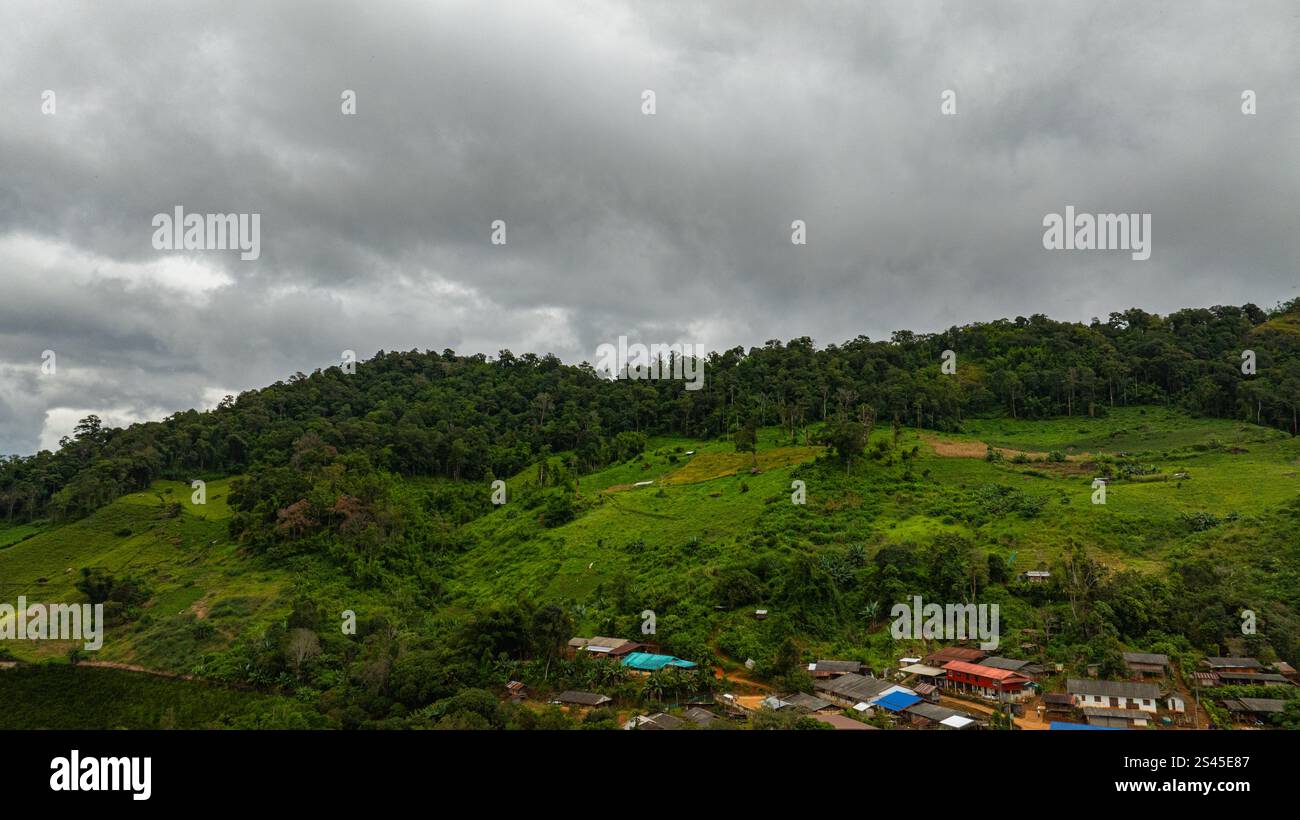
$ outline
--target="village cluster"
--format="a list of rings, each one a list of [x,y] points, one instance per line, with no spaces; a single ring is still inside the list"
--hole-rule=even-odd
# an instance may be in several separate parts
[[[1097,665],[1086,666],[1086,677],[1065,679],[1063,692],[1047,682],[1066,673],[1063,666],[997,656],[972,646],[952,645],[918,657],[901,657],[896,668],[884,668],[879,675],[859,661],[825,659],[807,664],[813,692],[753,694],[709,693],[687,698],[666,710],[643,714],[636,710],[620,722],[624,729],[665,730],[709,726],[719,721],[746,722],[765,710],[806,716],[839,730],[898,728],[963,730],[1000,727],[1064,730],[1105,730],[1156,727],[1210,728],[1198,715],[1197,703],[1217,702],[1239,726],[1263,725],[1267,715],[1284,711],[1285,699],[1216,696],[1215,691],[1226,686],[1300,686],[1296,670],[1284,661],[1268,666],[1250,657],[1207,657],[1182,685],[1166,654],[1124,652],[1125,681],[1099,678]],[[643,675],[654,674],[666,668],[696,669],[697,663],[660,653],[656,644],[597,636],[572,638],[567,645],[571,658],[585,652]],[[614,699],[599,692],[570,690],[546,699],[574,713],[615,707]],[[527,685],[511,680],[506,687],[507,696],[518,703],[530,697]]]

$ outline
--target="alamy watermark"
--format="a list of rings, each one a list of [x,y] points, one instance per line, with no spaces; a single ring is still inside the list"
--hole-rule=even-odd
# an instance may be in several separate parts
[[[913,596],[910,603],[899,603],[892,606],[890,614],[894,621],[891,627],[891,634],[895,640],[931,639],[960,640],[977,637],[980,641],[980,648],[987,651],[998,648],[1000,637],[999,604],[924,604],[921,596]]]
[[[87,651],[100,650],[103,640],[103,604],[27,604],[25,596],[18,596],[17,607],[8,603],[0,603],[0,640],[82,640]]]
[[[680,379],[686,381],[685,389],[693,391],[702,388],[704,379],[704,358],[705,352],[703,344],[628,344],[626,336],[619,336],[617,344],[604,343],[597,348],[595,370],[606,378],[638,380]]]
[[[1132,260],[1145,261],[1151,257],[1151,213],[1101,214],[1075,213],[1074,205],[1066,206],[1065,214],[1050,213],[1045,216],[1042,223],[1044,228],[1043,247],[1050,250],[1130,250]]]
[[[157,213],[150,223],[156,229],[152,238],[152,246],[158,250],[241,250],[240,258],[246,262],[260,258],[260,213],[246,214],[211,214],[185,213],[182,206],[176,205],[173,214]]]

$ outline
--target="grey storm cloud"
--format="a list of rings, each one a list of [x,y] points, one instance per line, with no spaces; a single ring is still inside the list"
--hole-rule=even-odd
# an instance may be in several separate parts
[[[593,359],[597,345],[621,335],[721,349],[807,335],[821,344],[1033,313],[1080,321],[1135,305],[1154,311],[1220,303],[1269,305],[1296,295],[1300,51],[1300,13],[1293,3],[781,3],[313,2],[102,3],[18,0],[0,8],[0,453],[51,447],[83,411],[120,422],[157,417],[338,361],[341,350],[413,349],[552,352],[571,362]],[[1151,212],[1155,252],[1141,264],[1122,253],[1051,253],[1042,248],[1042,217],[1072,205],[1085,212]],[[235,252],[155,251],[151,218],[180,204],[189,213],[261,213],[261,258],[244,263]],[[40,375],[44,349],[58,352],[58,374]],[[790,244],[793,220],[807,222],[808,245]],[[956,92],[957,116],[940,115],[940,94]],[[1258,94],[1258,114],[1242,116],[1242,90]],[[507,245],[490,244],[494,219],[507,222]],[[356,91],[357,115],[341,115],[343,90]],[[641,114],[643,90],[656,92],[656,115]],[[56,92],[57,114],[41,113],[43,90]]]

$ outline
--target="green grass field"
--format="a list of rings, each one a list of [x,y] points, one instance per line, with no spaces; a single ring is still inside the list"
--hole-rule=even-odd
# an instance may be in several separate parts
[[[513,501],[465,525],[476,547],[439,557],[442,587],[430,612],[379,590],[356,589],[319,559],[275,560],[247,555],[227,536],[229,478],[208,482],[206,505],[190,504],[190,488],[178,482],[158,482],[148,491],[127,496],[76,522],[0,528],[0,600],[82,601],[74,585],[83,567],[99,567],[144,579],[152,592],[140,618],[111,630],[96,660],[118,661],[178,672],[201,671],[211,655],[286,618],[295,591],[364,614],[384,612],[413,625],[455,620],[468,612],[526,597],[569,607],[578,631],[635,634],[641,608],[655,608],[661,634],[690,634],[689,646],[709,646],[732,660],[767,652],[786,635],[797,635],[805,651],[891,660],[899,652],[882,626],[850,612],[835,624],[794,623],[777,607],[763,623],[750,616],[761,600],[723,609],[712,603],[720,572],[804,554],[816,559],[856,544],[872,556],[892,545],[924,545],[942,533],[958,534],[1009,562],[1015,572],[1052,564],[1076,544],[1109,567],[1160,574],[1177,558],[1210,553],[1218,560],[1263,565],[1294,539],[1277,513],[1300,497],[1300,443],[1278,431],[1147,407],[1111,411],[1106,417],[1030,421],[971,419],[959,435],[902,429],[897,448],[876,459],[864,458],[852,477],[821,447],[794,445],[775,429],[762,430],[757,454],[737,453],[728,441],[656,438],[642,456],[580,478],[576,519],[547,529],[539,508]],[[1108,484],[1105,505],[1092,503],[1098,456],[1141,467],[1140,472]],[[3,649],[23,660],[62,659],[71,644],[15,642]],[[1015,630],[1033,619],[1027,605],[1008,600],[1008,625]],[[507,480],[512,495],[536,484],[536,471],[530,468]],[[157,712],[118,714],[121,725],[157,725]],[[218,719],[212,708],[175,715],[179,725]],[[985,460],[986,445],[1029,454],[1024,459]],[[1196,514],[1212,515],[1217,526],[1201,533],[1188,522]],[[806,483],[807,504],[791,503],[792,481]],[[600,613],[613,599],[626,600],[613,622]],[[1028,516],[999,507],[1007,498],[1036,512]],[[877,427],[870,444],[891,442],[891,432]],[[439,482],[409,481],[412,492],[423,492]],[[1067,461],[1044,460],[1050,450],[1067,454]],[[180,502],[180,513],[169,517],[167,503]],[[967,455],[940,455],[950,444]]]

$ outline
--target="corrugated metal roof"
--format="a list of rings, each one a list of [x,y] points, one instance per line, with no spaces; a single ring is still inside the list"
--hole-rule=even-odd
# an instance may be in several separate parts
[[[1002,682],[1013,682],[1017,679],[1028,682],[1026,677],[1010,670],[991,667],[959,661],[950,661],[944,664],[944,669],[991,679]]]
[[[915,663],[902,668],[898,672],[911,675],[912,674],[928,677],[938,677],[946,674],[944,669],[923,664]]]
[[[1169,662],[1168,656],[1164,654],[1148,653],[1126,652],[1122,654],[1124,661],[1129,664],[1137,664],[1167,666]]]
[[[611,698],[602,694],[569,690],[559,694],[556,699],[562,703],[568,703],[592,706],[610,702]]]
[[[910,706],[906,711],[911,714],[915,714],[936,722],[940,722],[947,718],[955,716],[961,716],[960,712],[941,706],[922,701]]]
[[[1067,691],[1072,694],[1081,694],[1105,697],[1121,697],[1131,699],[1147,699],[1154,700],[1160,698],[1160,688],[1153,684],[1103,680],[1079,679],[1067,679]]]
[[[851,673],[827,680],[820,680],[812,685],[818,689],[849,700],[869,700],[889,688],[889,684],[884,681]]]
[[[830,702],[806,693],[801,692],[786,696],[783,699],[788,703],[800,709],[810,712],[814,712],[834,706]]]
[[[928,663],[938,663],[943,666],[943,662],[953,660],[967,662],[977,662],[988,654],[976,648],[953,646],[938,650],[926,656],[923,660]]]
[[[914,695],[910,695],[903,692],[893,692],[877,700],[875,704],[895,712],[900,712],[915,704],[919,703],[922,699]]]
[[[1239,698],[1240,702],[1245,706],[1247,710],[1260,713],[1280,713],[1284,712],[1287,701],[1280,699],[1246,698]]]
[[[1262,668],[1263,664],[1255,658],[1241,657],[1207,657],[1203,663],[1212,669],[1231,668],[1247,668],[1251,669]]]
[[[984,658],[979,661],[979,665],[989,667],[1011,671],[1019,671],[1024,667],[1030,664],[1030,661],[994,656]]]
[[[810,671],[850,673],[855,673],[860,672],[863,664],[856,661],[826,660],[817,660]]]

